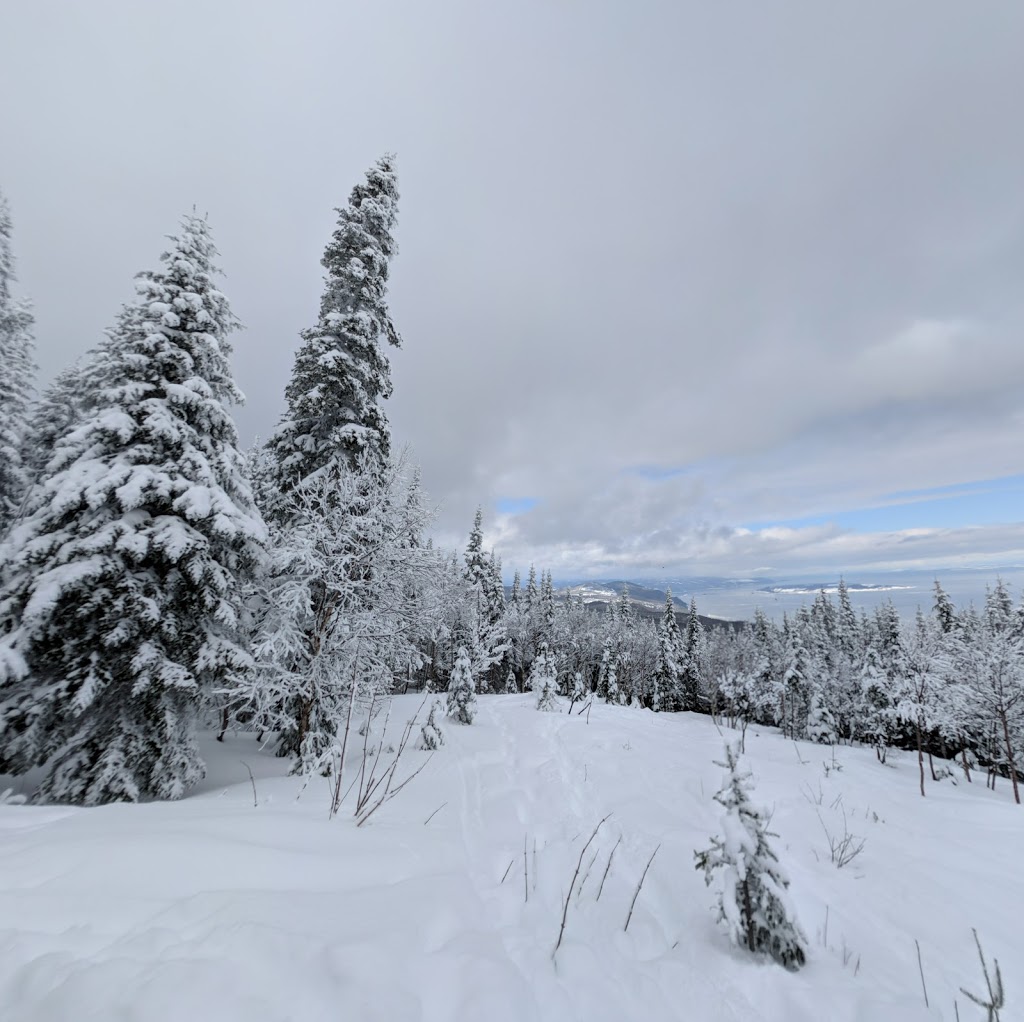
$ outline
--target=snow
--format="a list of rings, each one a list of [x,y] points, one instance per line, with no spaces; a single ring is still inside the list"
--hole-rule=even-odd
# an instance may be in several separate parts
[[[25,1022],[97,1019],[130,1022],[326,1020],[464,1022],[778,1019],[847,1022],[953,1020],[956,997],[963,1022],[984,1017],[958,990],[983,988],[970,928],[977,927],[987,956],[1000,959],[1010,1011],[1024,1006],[1024,962],[1019,954],[1019,920],[1024,901],[1017,876],[1024,846],[1024,810],[1012,804],[1008,785],[930,783],[926,799],[917,794],[916,759],[893,751],[883,767],[868,748],[828,748],[784,740],[770,729],[750,728],[743,762],[754,772],[754,800],[772,810],[773,845],[791,882],[789,897],[810,942],[807,966],[795,975],[730,945],[693,856],[722,830],[722,810],[712,797],[722,784],[723,737],[708,718],[595,704],[589,715],[539,712],[530,695],[480,696],[476,722],[467,728],[442,720],[446,739],[417,778],[361,828],[353,824],[350,804],[330,821],[327,784],[311,783],[302,795],[287,765],[246,733],[204,742],[208,776],[185,801],[79,809],[0,804],[0,997],[5,1017]],[[841,870],[832,865],[826,833],[841,833],[848,829],[867,840],[862,854]],[[566,894],[584,842],[607,813],[571,893],[563,944],[552,960]],[[391,718],[395,739],[423,696],[396,697]],[[659,843],[628,929],[622,928],[643,868]],[[400,777],[431,754],[409,748]],[[918,940],[931,1008],[925,1008],[914,940]],[[609,854],[621,837],[599,902],[596,895]]]

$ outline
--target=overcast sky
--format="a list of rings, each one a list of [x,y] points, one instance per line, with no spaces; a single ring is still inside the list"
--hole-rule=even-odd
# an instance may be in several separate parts
[[[666,2],[448,2],[25,2],[0,0],[0,185],[12,205],[20,284],[37,304],[39,359],[46,377],[96,343],[184,210],[208,211],[227,276],[222,285],[247,329],[236,340],[236,375],[249,400],[238,416],[245,442],[275,425],[300,330],[314,323],[322,281],[319,257],[352,186],[383,151],[396,152],[402,197],[390,302],[406,346],[392,353],[395,392],[387,407],[397,443],[410,440],[439,513],[438,537],[462,544],[479,502],[507,573],[534,560],[560,577],[829,572],[854,577],[887,567],[1024,563],[1024,10],[1020,1]]]

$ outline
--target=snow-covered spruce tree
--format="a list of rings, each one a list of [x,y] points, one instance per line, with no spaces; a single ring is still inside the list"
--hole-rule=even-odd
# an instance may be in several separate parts
[[[707,642],[703,626],[699,619],[695,600],[691,599],[686,629],[683,638],[679,678],[681,694],[681,709],[695,711],[700,708],[701,693],[706,679]]]
[[[284,500],[293,489],[317,489],[327,502],[321,513],[329,517],[336,512],[359,516],[361,507],[373,502],[374,496],[342,483],[355,470],[372,487],[372,474],[386,474],[390,450],[389,426],[380,402],[391,394],[390,368],[383,346],[401,344],[386,303],[389,263],[396,249],[392,233],[396,222],[398,194],[392,156],[385,156],[372,166],[338,214],[336,228],[321,260],[327,272],[317,324],[304,332],[286,394],[287,410],[267,445],[275,463],[272,492],[277,494],[263,514],[285,533],[289,529],[289,514],[297,513],[309,528],[309,504],[300,497],[298,509]],[[321,732],[329,744],[334,708],[313,706],[300,694],[286,708],[291,721],[283,727],[278,751],[283,755],[301,755],[308,762],[318,757],[310,751],[303,752],[308,723],[315,716],[328,731]],[[310,615],[314,622],[336,617],[325,588],[310,577]],[[358,565],[360,554],[355,550],[339,554]],[[342,488],[350,506],[340,506]],[[348,535],[355,540],[358,530],[348,529]]]
[[[547,646],[543,644],[533,663],[531,670],[531,690],[537,694],[537,709],[543,711],[554,711],[558,709],[557,696],[557,675],[554,655],[549,652]]]
[[[471,649],[474,674],[479,680],[481,691],[499,690],[502,683],[503,673],[501,669],[508,647],[508,630],[505,624],[505,601],[501,573],[500,560],[492,553],[483,551],[482,508],[478,507],[464,558],[465,564],[464,579],[469,593],[464,617],[465,633],[459,639]]]
[[[25,462],[28,419],[34,387],[34,375],[32,329],[34,321],[28,302],[14,298],[11,287],[15,277],[11,241],[12,223],[6,198],[0,193],[0,538],[6,533],[20,513],[28,482]]]
[[[206,221],[188,215],[156,270],[138,275],[136,300],[125,307],[102,347],[88,414],[77,428],[58,440],[29,512],[2,549],[4,585],[0,597],[0,728],[3,738],[1,771],[18,771],[49,764],[39,795],[47,800],[84,803],[179,797],[205,773],[194,734],[206,695],[252,665],[239,624],[241,582],[261,557],[264,527],[252,501],[228,405],[241,399],[230,372],[228,334],[237,325],[224,296],[214,287],[214,248]]]
[[[659,704],[651,709],[674,711],[682,708],[683,697],[680,682],[680,668],[679,664],[681,637],[675,615],[671,589],[667,589],[666,604],[659,628],[659,654],[656,678],[656,690]]]
[[[490,560],[483,549],[483,512],[482,507],[478,506],[474,517],[474,521],[464,556],[465,566],[465,577],[471,588],[482,602],[489,588],[491,572]]]
[[[724,837],[712,837],[710,849],[695,852],[696,868],[704,871],[706,885],[711,885],[716,872],[722,871],[722,885],[718,894],[718,919],[726,923],[731,941],[753,953],[767,955],[788,969],[796,970],[805,963],[807,941],[790,907],[787,890],[789,882],[767,838],[775,836],[769,832],[766,814],[752,805],[749,796],[752,780],[751,772],[740,768],[738,751],[727,744],[725,763],[716,763],[728,771],[724,786],[714,797],[727,810],[723,821]]]
[[[472,724],[476,714],[477,704],[475,690],[476,686],[468,653],[464,647],[459,647],[454,668],[449,682],[448,693],[448,715],[457,722],[463,724]]]
[[[820,685],[814,684],[811,689],[806,726],[806,736],[810,741],[822,744],[834,745],[838,739],[836,721],[828,705]]]
[[[400,337],[392,321],[386,300],[390,260],[397,249],[392,234],[397,218],[398,189],[392,156],[384,156],[366,172],[366,180],[353,189],[346,207],[339,209],[336,230],[321,259],[327,274],[317,325],[303,332],[290,383],[286,388],[287,411],[268,444],[278,463],[278,487],[284,492],[323,472],[339,474],[355,465],[359,452],[367,451],[383,465],[390,454],[390,435],[387,420],[380,402],[391,395],[390,367],[382,344],[400,345]]]

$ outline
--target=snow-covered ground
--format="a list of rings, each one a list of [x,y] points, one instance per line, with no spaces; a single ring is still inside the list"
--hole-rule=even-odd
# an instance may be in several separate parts
[[[930,784],[925,800],[917,792],[916,762],[906,753],[881,767],[871,750],[838,748],[834,770],[828,750],[755,729],[746,740],[758,801],[773,807],[778,855],[792,878],[791,896],[810,942],[809,963],[795,975],[731,947],[713,919],[713,895],[693,867],[693,853],[718,831],[722,738],[709,719],[595,705],[590,716],[538,713],[530,696],[482,697],[476,725],[446,727],[447,743],[409,786],[359,829],[348,811],[329,821],[326,781],[296,798],[298,782],[249,735],[206,745],[210,774],[199,792],[182,802],[87,809],[0,805],[0,1006],[11,1022],[214,1020],[218,1022],[394,1022],[744,1020],[948,1020],[985,1018],[958,990],[983,988],[970,928],[977,927],[987,954],[1000,960],[1007,991],[1006,1020],[1023,1013],[1024,809],[1012,804],[1007,783],[990,793],[982,781]],[[841,835],[847,828],[866,841],[862,854],[842,870],[831,863],[825,830]],[[584,883],[572,889],[563,944],[553,960],[563,904],[583,843],[609,812],[583,862]],[[623,927],[641,872],[658,845],[627,932]],[[413,714],[420,700],[397,698],[393,719]],[[930,1007],[925,1007],[914,939],[918,940]],[[621,837],[599,901],[596,897],[609,855]],[[428,754],[408,751],[409,769]],[[257,806],[245,763],[255,775]]]

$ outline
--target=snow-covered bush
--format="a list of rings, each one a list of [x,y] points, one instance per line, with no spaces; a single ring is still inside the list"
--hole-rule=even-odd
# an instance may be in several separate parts
[[[570,697],[572,703],[581,701],[586,697],[587,691],[582,672],[576,671],[573,676]]]
[[[426,722],[422,725],[421,732],[420,748],[430,751],[436,750],[445,743],[445,739],[443,730],[438,719],[438,713],[444,710],[439,700],[433,700]]]
[[[837,739],[837,730],[834,716],[826,703],[821,690],[815,689],[812,693],[809,706],[806,729],[807,738],[811,741],[823,744],[835,745]]]
[[[717,764],[728,770],[724,786],[714,797],[727,810],[723,820],[724,837],[713,837],[710,849],[695,852],[696,868],[704,871],[706,884],[711,885],[716,872],[722,872],[722,883],[718,895],[718,919],[726,923],[731,941],[757,954],[767,955],[788,969],[795,970],[805,963],[806,938],[795,918],[787,896],[788,880],[768,842],[767,817],[750,803],[751,772],[740,768],[738,751],[726,745],[726,762]]]

